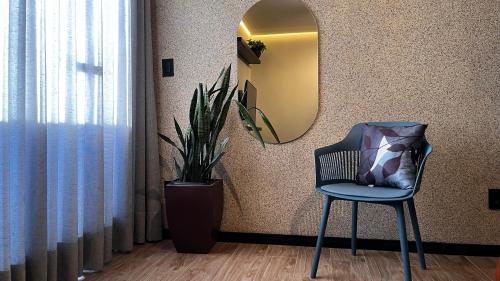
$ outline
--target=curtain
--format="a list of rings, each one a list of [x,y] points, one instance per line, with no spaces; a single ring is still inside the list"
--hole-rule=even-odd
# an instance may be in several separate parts
[[[136,225],[134,233],[135,242],[140,243],[147,241],[157,241],[162,239],[162,201],[160,163],[159,157],[156,103],[154,89],[153,59],[150,0],[132,1],[133,7],[133,17],[132,40],[135,53],[134,69],[137,70],[134,83],[136,92],[134,133],[135,139],[135,151],[137,156],[135,160],[135,179],[135,219]]]
[[[161,239],[160,181],[158,163],[155,106],[151,66],[151,34],[149,22],[149,1],[136,0],[1,0],[0,6],[0,280],[76,280],[86,270],[101,270],[105,262],[111,261],[112,250],[131,251],[134,243]]]

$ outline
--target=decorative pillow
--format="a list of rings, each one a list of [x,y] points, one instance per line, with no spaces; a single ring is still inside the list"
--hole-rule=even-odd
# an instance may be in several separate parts
[[[427,125],[400,126],[388,127],[365,125],[362,140],[360,156],[360,162],[356,179],[358,184],[362,185],[392,187],[397,187],[403,189],[413,188],[416,178],[415,150],[419,147],[423,139]]]

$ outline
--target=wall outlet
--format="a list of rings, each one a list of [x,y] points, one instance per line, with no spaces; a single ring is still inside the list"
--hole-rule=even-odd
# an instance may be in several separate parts
[[[489,194],[488,192],[489,200],[489,209],[494,210],[500,210],[500,189],[489,189]]]

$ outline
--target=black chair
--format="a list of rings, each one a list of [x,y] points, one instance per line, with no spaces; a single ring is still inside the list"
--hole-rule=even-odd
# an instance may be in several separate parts
[[[418,125],[413,122],[369,122],[355,125],[344,139],[339,143],[315,150],[316,184],[316,190],[324,195],[324,205],[310,277],[315,279],[331,204],[333,200],[346,200],[352,202],[352,232],[351,243],[352,255],[356,255],[356,247],[358,201],[362,202],[387,205],[394,207],[397,215],[400,240],[402,261],[405,281],[411,281],[411,274],[403,204],[407,202],[416,243],[421,268],[426,269],[424,253],[420,235],[413,197],[419,190],[425,163],[433,148],[425,139],[423,144],[417,153],[417,175],[414,187],[410,189],[403,189],[387,187],[378,187],[374,188],[355,184],[355,180],[359,163],[359,157],[362,138],[362,128],[363,124],[383,126],[405,126]]]

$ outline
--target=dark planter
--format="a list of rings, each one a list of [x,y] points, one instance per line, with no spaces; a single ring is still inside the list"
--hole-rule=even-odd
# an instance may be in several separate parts
[[[259,59],[262,53],[262,51],[261,50],[253,49],[252,50]]]
[[[173,242],[177,252],[184,253],[200,253],[204,254],[208,253],[215,243],[221,225],[223,206],[223,180],[213,180],[210,184],[192,183],[187,183],[165,182],[165,201],[168,226]]]

